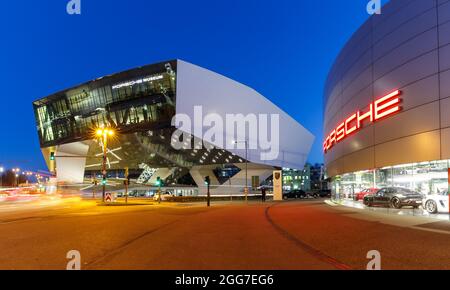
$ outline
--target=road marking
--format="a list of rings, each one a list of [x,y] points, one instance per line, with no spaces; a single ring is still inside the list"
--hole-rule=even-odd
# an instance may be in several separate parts
[[[329,200],[325,200],[324,202],[328,205],[334,207],[339,206],[339,205]]]
[[[107,253],[103,255],[93,259],[93,260],[84,264],[87,267],[85,268],[90,267],[98,265],[109,258],[113,257],[118,254],[127,247],[133,243],[152,234],[172,225],[181,220],[180,218],[180,220],[176,220],[160,226],[151,230],[145,232],[136,237],[133,238],[112,249],[109,249]]]

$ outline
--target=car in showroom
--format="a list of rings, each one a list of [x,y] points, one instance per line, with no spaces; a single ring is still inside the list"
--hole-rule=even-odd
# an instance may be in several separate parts
[[[410,206],[414,208],[419,208],[422,204],[423,199],[423,195],[414,191],[405,188],[395,187],[390,187],[388,188],[383,188],[378,191],[374,194],[372,194],[365,196],[363,202],[365,206],[371,207],[376,206],[391,207],[396,209],[400,209],[406,206]]]
[[[306,198],[308,197],[306,192],[302,190],[294,189],[296,190],[292,190],[283,194],[283,199],[291,199]]]
[[[423,209],[427,211],[427,212],[431,214],[444,213],[448,213],[450,212],[449,205],[449,199],[450,199],[448,190],[442,192],[437,194],[427,195],[423,201]]]
[[[363,201],[365,196],[377,193],[380,190],[377,188],[368,188],[358,192],[355,196],[355,200],[357,201]]]

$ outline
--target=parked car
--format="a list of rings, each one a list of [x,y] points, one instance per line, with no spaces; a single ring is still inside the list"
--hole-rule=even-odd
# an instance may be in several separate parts
[[[448,213],[450,212],[449,207],[449,191],[445,191],[439,194],[427,195],[423,201],[423,207],[427,212],[431,214],[442,213]]]
[[[173,197],[174,197],[174,195],[168,192],[165,192],[161,193],[161,201],[166,201]],[[159,201],[159,195],[157,192],[155,195],[154,193],[153,200],[155,201]]]
[[[293,190],[283,194],[283,198],[286,199],[306,198],[307,196],[306,192],[302,190]]]
[[[417,208],[422,204],[423,196],[419,193],[410,190],[405,188],[393,187],[388,188],[384,188],[373,194],[365,196],[363,201],[364,205],[371,207],[374,206],[381,206],[392,207],[398,209],[400,209],[405,206],[411,206]]]
[[[319,192],[312,192],[310,191],[305,194],[307,194],[307,198],[312,198],[316,199],[320,197],[318,193]]]
[[[319,196],[317,197],[324,198],[331,198],[331,190],[320,190],[314,193],[317,195]]]
[[[138,197],[138,191],[137,190],[133,190],[129,192],[128,195],[130,197]]]
[[[380,190],[377,188],[367,188],[369,189],[365,189],[355,195],[355,200],[357,201],[364,200],[364,198],[365,196],[374,194],[378,192]]]

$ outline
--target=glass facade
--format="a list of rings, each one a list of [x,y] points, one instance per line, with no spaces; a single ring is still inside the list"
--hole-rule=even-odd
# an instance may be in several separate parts
[[[292,190],[296,190],[311,191],[311,167],[308,163],[303,170],[283,169],[283,190],[288,191]]]
[[[175,112],[176,82],[176,62],[169,62],[150,66],[112,76],[105,79],[100,79],[34,102],[34,107],[41,147],[47,147],[67,143],[91,139],[94,129],[103,126],[113,127],[122,133],[150,130],[155,127],[161,127],[162,123],[170,126],[170,121]]]
[[[356,194],[366,189],[376,188],[379,189],[387,187],[394,187],[405,188],[414,191],[423,195],[428,195],[439,194],[448,190],[448,169],[450,164],[450,160],[445,160],[441,161],[437,161],[407,164],[372,170],[356,172],[334,177],[331,182],[333,195],[333,198],[339,200],[346,199],[355,200]]]
[[[108,140],[106,167],[108,172],[112,174],[123,173],[125,168],[133,172],[141,183],[147,183],[157,169],[168,169],[166,183],[172,185],[190,185],[195,182],[190,178],[189,171],[193,166],[233,164],[246,162],[242,158],[225,150],[205,145],[199,138],[192,138],[191,143],[193,149],[177,150],[170,143],[175,140],[174,133],[177,129],[170,124],[176,113],[177,71],[177,61],[171,61],[138,68],[101,78],[49,96],[33,103],[40,144],[47,159],[49,149],[63,155],[65,151],[78,146],[86,149],[87,153],[76,153],[86,157],[85,168],[88,172],[88,176],[98,174],[102,169],[103,146],[95,134],[99,127],[113,128],[116,134]],[[232,169],[231,176],[222,176],[221,180],[225,181],[236,174]],[[74,147],[61,145],[76,144]],[[193,148],[199,145],[204,147],[197,149]]]

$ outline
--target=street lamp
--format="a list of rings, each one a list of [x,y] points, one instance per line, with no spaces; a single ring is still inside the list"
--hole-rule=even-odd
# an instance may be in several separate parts
[[[2,167],[0,167],[0,175],[1,183],[0,187],[3,187],[3,178],[4,168]]]
[[[247,204],[248,200],[248,141],[246,140],[244,141],[233,141],[233,144],[244,143],[245,145],[245,178],[246,186],[244,191],[245,197],[245,201]]]
[[[15,181],[17,188],[19,185],[19,178],[18,180],[19,176],[20,168],[15,168],[13,169],[12,170],[14,174],[15,172]]]
[[[103,177],[102,184],[102,202],[105,202],[106,187],[107,175],[106,167],[107,159],[107,147],[108,137],[112,137],[115,133],[113,129],[107,128],[100,128],[96,130],[96,133],[97,137],[101,138],[101,139],[103,146],[103,152],[102,173]]]

